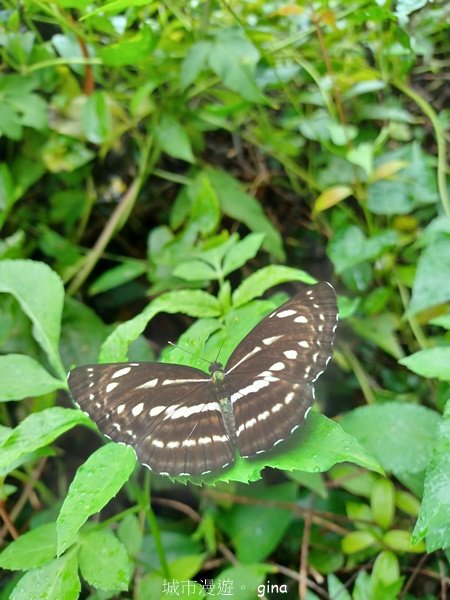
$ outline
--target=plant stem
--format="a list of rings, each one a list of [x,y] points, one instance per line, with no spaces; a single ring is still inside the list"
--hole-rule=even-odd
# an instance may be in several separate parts
[[[88,254],[82,267],[72,281],[66,292],[70,295],[74,295],[84,283],[94,268],[116,231],[121,227],[133,208],[146,177],[147,173],[148,160],[152,139],[150,135],[147,139],[142,152],[139,171],[137,175],[121,202],[117,205],[92,249]]]

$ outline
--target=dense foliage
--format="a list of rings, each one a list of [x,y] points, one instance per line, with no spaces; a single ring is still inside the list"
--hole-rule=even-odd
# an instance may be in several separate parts
[[[323,598],[388,600],[396,598],[445,598],[450,588],[450,213],[446,159],[449,106],[444,74],[449,55],[447,2],[312,1],[308,3],[150,0],[56,0],[52,2],[4,0],[0,15],[0,478],[0,600],[107,598]],[[338,291],[340,319],[333,362],[317,386],[317,409],[307,420],[301,441],[285,452],[256,461],[239,461],[233,469],[203,481],[172,481],[141,469],[131,448],[104,442],[89,419],[70,403],[65,374],[77,364],[155,359],[202,367],[201,359],[225,358],[252,327],[305,282],[329,279]]]

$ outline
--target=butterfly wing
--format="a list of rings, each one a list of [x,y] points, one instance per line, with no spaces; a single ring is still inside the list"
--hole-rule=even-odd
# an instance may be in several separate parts
[[[265,452],[290,436],[297,427],[303,423],[307,411],[314,401],[313,384],[325,369],[332,354],[332,345],[337,322],[336,296],[331,285],[325,282],[307,287],[260,322],[244,339],[233,352],[226,366],[225,375],[235,419],[238,448],[242,457],[250,457]]]
[[[214,394],[214,387],[208,375],[200,370],[185,366],[160,363],[114,363],[78,367],[70,372],[68,383],[72,396],[81,409],[97,424],[101,432],[114,441],[133,446],[141,463],[155,472],[172,475],[198,475],[224,468],[234,461],[234,452],[224,426],[219,405]]]

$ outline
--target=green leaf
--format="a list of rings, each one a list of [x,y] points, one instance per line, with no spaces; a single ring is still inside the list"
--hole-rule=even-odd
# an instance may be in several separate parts
[[[42,148],[40,157],[46,169],[53,173],[57,173],[72,172],[93,160],[95,153],[84,144],[71,137],[60,135],[54,135],[47,140]]]
[[[224,84],[250,102],[262,102],[263,96],[256,83],[255,76],[255,68],[256,64],[259,59],[259,52],[251,42],[240,31],[230,30],[220,32],[211,48],[208,58],[209,65],[214,72],[223,80]]]
[[[114,536],[112,532],[105,530],[98,531],[92,531],[83,537],[79,557],[79,564],[81,573],[84,579],[91,585],[98,589],[106,591],[111,590],[128,590],[130,579],[130,562],[124,545]]]
[[[146,272],[147,266],[144,261],[132,260],[126,260],[123,263],[104,272],[89,286],[89,293],[91,296],[108,291],[131,281],[135,279]]]
[[[109,327],[105,325],[99,317],[91,307],[83,303],[72,298],[67,297],[64,306],[60,348],[61,354],[65,364],[71,367],[77,364],[87,364],[96,362],[101,343],[104,341],[110,331]]]
[[[353,554],[365,550],[370,547],[375,545],[377,541],[374,535],[369,531],[354,531],[344,536],[341,543],[343,552],[346,554]]]
[[[256,300],[238,308],[230,310],[226,316],[225,323],[218,322],[218,326],[213,334],[207,339],[202,356],[211,362],[219,358],[222,363],[226,363],[232,352],[248,333],[265,317],[276,308],[276,303],[270,301],[260,300]]]
[[[123,35],[118,43],[98,47],[98,54],[106,66],[119,67],[130,65],[134,66],[147,60],[155,46],[157,39],[150,26],[143,26],[138,33],[130,34],[128,32]],[[101,7],[102,12],[107,7]],[[131,5],[128,2],[127,6]]]
[[[377,557],[374,563],[371,576],[372,592],[372,596],[373,600],[396,600],[399,596],[403,581],[403,577],[400,576],[400,568],[398,560],[395,554],[390,551],[382,551]]]
[[[350,461],[371,470],[383,473],[378,463],[358,442],[355,438],[348,434],[335,422],[320,414],[310,412],[305,422],[289,440],[262,458],[247,460],[239,458],[231,469],[217,476],[211,476],[204,479],[210,483],[221,481],[237,481],[245,483],[259,479],[261,470],[267,466],[288,471],[300,470],[310,472],[319,472],[326,471],[336,463]]]
[[[7,546],[0,555],[0,567],[4,569],[26,571],[24,570],[34,569],[48,562],[56,556],[56,523],[47,523],[22,535]]]
[[[161,543],[164,549],[166,558],[169,563],[180,557],[198,555],[203,551],[200,543],[196,541],[191,533],[176,531],[169,531],[161,530]],[[140,557],[140,560],[147,570],[154,570],[161,571],[162,567],[159,560],[157,545],[152,535],[145,536]]]
[[[300,471],[294,471],[287,473],[289,479],[290,479],[305,487],[324,499],[328,497],[328,492],[323,476],[319,473],[315,473]]]
[[[142,547],[143,535],[142,526],[136,516],[132,514],[127,514],[121,521],[117,533],[118,537],[127,549],[127,553],[132,557],[137,557]]]
[[[436,175],[434,171],[429,165],[429,158],[422,150],[417,142],[404,146],[398,150],[384,154],[378,163],[377,167],[387,162],[398,161],[407,161],[408,166],[399,171],[392,179],[385,179],[377,181],[368,187],[367,207],[375,214],[388,215],[409,214],[415,208],[424,204],[437,203],[439,199],[436,182]]]
[[[66,383],[54,378],[37,362],[33,359],[27,356],[18,354],[8,354],[10,355],[0,356],[0,401],[22,400],[23,398],[40,396],[49,393],[58,389],[66,389]]]
[[[187,53],[181,65],[180,72],[180,84],[183,90],[193,83],[194,83],[201,72],[206,66],[211,51],[212,45],[210,42],[204,41],[200,41],[192,46],[190,50]]]
[[[266,216],[258,201],[244,191],[241,184],[234,178],[222,171],[214,169],[208,169],[206,172],[217,194],[224,212],[229,216],[238,221],[243,223],[252,231],[265,233],[263,247],[275,257],[279,260],[284,260],[284,253],[281,235]]]
[[[252,299],[259,297],[272,287],[290,281],[298,281],[308,284],[315,284],[316,280],[304,271],[288,267],[277,265],[271,265],[260,269],[246,278],[244,280],[233,293],[232,298],[233,306],[238,307],[249,302]]]
[[[110,137],[112,129],[112,120],[109,105],[110,100],[107,94],[103,91],[97,91],[89,96],[83,108],[81,119],[86,138],[90,142],[96,144],[100,144]]]
[[[256,255],[264,239],[265,235],[264,233],[255,233],[247,236],[230,249],[230,250],[226,255],[223,262],[223,272],[225,276],[243,266],[245,263]]]
[[[330,598],[335,598],[341,600],[352,600],[351,596],[347,589],[333,573],[332,573],[327,576],[328,589],[328,593]]]
[[[92,17],[99,13],[107,15],[109,14],[113,15],[118,14],[131,7],[137,6],[136,7],[148,5],[148,0],[111,0],[113,1],[107,2],[98,8],[92,11],[82,18],[85,19]]]
[[[193,317],[215,317],[221,314],[219,302],[214,296],[199,290],[181,290],[173,292],[168,292],[158,297],[145,308],[143,312],[132,319],[119,325],[103,344],[100,356],[100,362],[116,362],[127,361],[127,349],[130,343],[142,333],[150,320],[160,312],[166,312],[170,314],[179,313],[186,314]]]
[[[9,600],[77,600],[81,590],[81,586],[78,574],[78,566],[76,554],[68,553],[67,554],[48,563],[36,569],[27,572],[20,580],[14,589]]]
[[[395,512],[395,488],[391,481],[387,479],[378,479],[373,486],[371,493],[371,509],[374,520],[382,529],[387,529],[392,525]]]
[[[365,315],[364,319],[359,319],[354,317],[349,321],[355,332],[361,337],[371,341],[393,357],[399,359],[404,356],[404,352],[400,344],[396,331],[400,326],[400,318],[391,313],[385,312],[378,315]]]
[[[416,543],[425,537],[428,553],[438,549],[438,548],[450,548],[450,401],[448,401],[444,415],[439,423],[431,460],[426,472],[423,500],[418,520],[414,529],[412,541]]]
[[[430,459],[439,419],[439,415],[435,412],[422,406],[404,404],[400,402],[387,402],[383,404],[367,406],[355,409],[347,414],[341,419],[340,423],[344,430],[355,437],[380,463],[384,469],[398,475],[404,473],[419,473],[425,469]]]
[[[177,580],[192,580],[200,571],[205,560],[205,554],[191,554],[176,558],[169,562],[169,570]]]
[[[372,600],[372,593],[371,580],[369,574],[365,571],[360,571],[357,576],[353,590],[352,596],[353,600]],[[387,600],[386,598],[382,600]]]
[[[81,411],[57,407],[53,407],[30,415],[23,420],[13,431],[0,448],[0,474],[4,474],[8,473],[15,468],[17,462],[21,460],[28,454],[51,443],[58,437],[67,431],[80,424],[89,425],[90,421]]]
[[[415,496],[408,492],[401,490],[397,490],[395,493],[395,503],[398,508],[407,514],[417,518],[419,514],[421,505],[419,501]]]
[[[219,200],[217,194],[205,172],[201,170],[198,175],[186,189],[187,196],[190,200],[189,223],[189,227],[198,231],[204,236],[212,235],[216,231],[221,219],[221,213]]]
[[[136,455],[134,450],[128,446],[110,443],[94,452],[78,470],[72,482],[57,519],[57,547],[59,555],[74,542],[80,528],[90,516],[100,511],[118,492],[128,479],[136,464]]]
[[[365,172],[367,176],[371,175],[373,171],[373,163],[374,147],[373,143],[364,142],[353,147],[348,151],[346,156],[347,160],[353,164],[361,167]]]
[[[16,192],[13,178],[9,166],[5,163],[0,163],[0,228],[3,224],[9,211],[12,207],[14,203],[18,198],[18,194]],[[0,116],[0,131],[1,129],[1,114]]]
[[[0,134],[11,139],[12,140],[17,141],[21,139],[23,134],[23,128],[21,122],[20,115],[7,103],[3,101],[0,105]]]
[[[204,280],[208,281],[218,279],[219,275],[215,270],[212,265],[205,261],[200,259],[194,259],[192,260],[188,260],[183,262],[174,268],[173,275],[187,281],[200,281]]]
[[[61,319],[64,295],[64,290],[62,282],[58,275],[44,263],[28,260],[5,260],[0,263],[0,292],[9,293],[15,297],[24,312],[28,316],[32,323],[33,336],[46,353],[51,364],[60,378],[65,379],[65,371],[61,363],[58,349]]]
[[[177,364],[182,364],[200,369],[205,369],[205,362],[211,354],[205,350],[205,346],[209,337],[221,327],[221,322],[216,319],[199,319],[192,324],[180,337],[177,343],[177,347],[168,346],[163,352],[161,356],[162,362]]]
[[[398,529],[392,529],[383,535],[383,542],[385,545],[398,552],[408,552],[421,553],[425,552],[425,544],[421,542],[412,545],[411,534],[409,531]]]
[[[351,225],[338,230],[332,238],[328,246],[328,254],[335,266],[337,273],[341,273],[353,266],[358,265],[366,261],[371,261],[376,258],[390,248],[395,246],[398,239],[398,234],[394,231],[387,230],[367,238],[358,226]]]
[[[333,466],[328,475],[336,486],[348,491],[352,494],[369,498],[372,492],[373,487],[376,481],[376,476],[368,471],[363,471],[353,465],[345,464],[338,464]]]
[[[414,313],[427,308],[450,301],[450,237],[442,238],[436,240],[424,249],[419,259],[413,286],[411,301],[409,307],[409,312]]]
[[[222,528],[230,537],[240,562],[250,564],[256,561],[260,562],[268,557],[274,550],[284,536],[292,519],[291,511],[276,507],[270,507],[251,504],[247,505],[237,505],[224,513],[219,518],[219,522]],[[297,486],[293,483],[283,483],[266,489],[260,485],[251,488],[252,495],[259,499],[294,502],[296,498]]]
[[[400,360],[399,363],[405,366],[414,372],[425,377],[432,378],[436,378],[443,381],[450,381],[450,346],[443,346],[422,350]]]
[[[194,163],[195,159],[192,149],[189,137],[181,124],[173,117],[168,115],[164,115],[155,130],[155,136],[163,151],[170,156],[189,162]]]
[[[450,330],[450,313],[448,313],[435,318],[430,321],[430,325],[431,324],[442,327],[448,330]]]

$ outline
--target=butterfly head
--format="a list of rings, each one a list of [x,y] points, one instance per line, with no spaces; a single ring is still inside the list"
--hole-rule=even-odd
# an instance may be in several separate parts
[[[220,363],[216,361],[215,361],[210,364],[209,369],[210,374],[212,379],[215,383],[224,379],[223,365]]]

